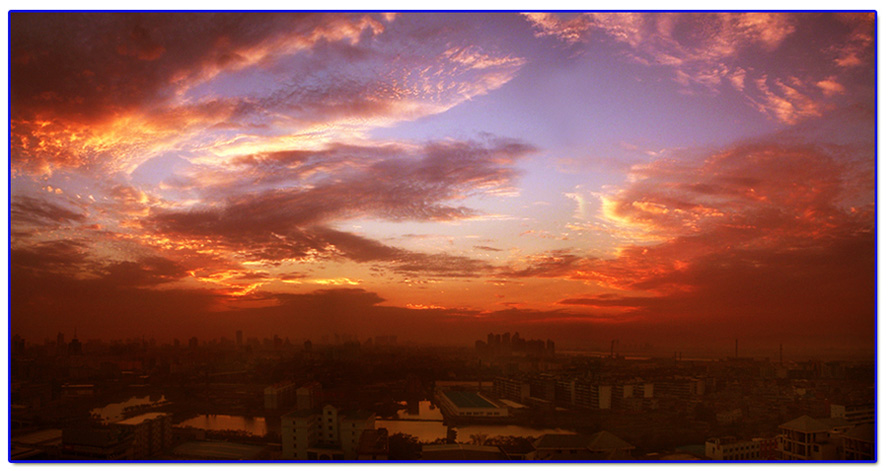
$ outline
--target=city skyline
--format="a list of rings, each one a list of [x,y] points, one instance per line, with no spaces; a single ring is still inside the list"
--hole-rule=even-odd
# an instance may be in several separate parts
[[[362,340],[384,334],[419,343],[468,344],[491,333],[517,332],[568,346],[607,345],[612,341],[733,353],[736,338],[744,351],[870,353],[875,349],[875,18],[873,13],[125,13],[16,13],[10,15],[11,202],[11,334],[37,341],[77,329],[82,338],[232,338],[237,330],[250,337],[313,338],[345,332]]]

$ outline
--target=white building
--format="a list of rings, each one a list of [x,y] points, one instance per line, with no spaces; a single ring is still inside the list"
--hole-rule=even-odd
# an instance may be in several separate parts
[[[297,408],[301,410],[306,410],[318,408],[322,404],[323,392],[322,386],[317,382],[312,382],[304,385],[296,390],[296,400]]]
[[[762,460],[774,458],[774,450],[776,449],[778,440],[777,438],[754,438],[750,440],[738,440],[733,437],[709,438],[705,444],[705,456],[713,460],[735,461],[746,460]]]
[[[131,430],[134,436],[133,447],[133,459],[144,459],[149,458],[170,448],[172,444],[172,415],[165,413],[152,412],[140,415],[116,422],[114,426]]]
[[[850,404],[846,405],[830,404],[830,414],[831,418],[841,418],[846,420],[853,425],[870,424],[875,424],[875,408],[873,403],[866,403],[862,404]]]
[[[783,460],[836,460],[841,458],[840,454],[843,440],[843,434],[851,428],[851,424],[841,418],[832,418],[816,419],[805,415],[786,423],[780,425],[780,441],[779,450]]]
[[[357,458],[357,450],[363,430],[375,430],[375,414],[364,411],[344,411],[332,405],[326,405],[320,410],[296,410],[281,417],[282,459],[309,460],[353,460]]]
[[[264,405],[266,410],[275,410],[287,408],[295,402],[297,389],[294,383],[290,381],[285,381],[269,386],[264,389]]]

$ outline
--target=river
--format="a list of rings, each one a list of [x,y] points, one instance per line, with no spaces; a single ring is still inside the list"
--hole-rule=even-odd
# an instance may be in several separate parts
[[[158,405],[166,402],[164,395],[154,396],[133,396],[126,400],[121,402],[111,403],[103,407],[92,409],[91,413],[100,417],[103,422],[108,423],[120,421],[125,418],[125,409],[132,407]]]
[[[223,431],[227,430],[238,431],[243,431],[255,436],[265,436],[268,430],[268,426],[265,417],[238,416],[215,414],[204,414],[186,420],[175,425],[179,427],[193,427],[199,429],[215,431]]]
[[[397,420],[376,419],[376,428],[387,428],[389,435],[402,433],[416,436],[422,442],[431,442],[441,438],[446,438],[447,428],[443,423],[443,417],[440,411],[429,401],[419,401],[419,408],[413,414],[405,410],[398,411]],[[469,437],[473,435],[484,435],[488,437],[501,436],[529,436],[536,437],[546,434],[574,434],[575,432],[566,429],[550,428],[538,428],[516,425],[479,425],[474,424],[453,426],[457,433],[457,441],[466,442],[470,441]]]

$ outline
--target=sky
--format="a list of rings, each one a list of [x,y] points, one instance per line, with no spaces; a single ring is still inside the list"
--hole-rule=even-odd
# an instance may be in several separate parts
[[[11,333],[39,342],[61,331],[87,338],[155,337],[159,340],[276,335],[298,341],[336,334],[397,336],[410,342],[469,345],[489,332],[519,332],[525,338],[550,338],[566,348],[602,348],[614,339],[630,345],[733,353],[735,339],[751,352],[866,352],[874,350],[875,288],[875,16],[871,13],[361,13],[12,13],[10,17]]]

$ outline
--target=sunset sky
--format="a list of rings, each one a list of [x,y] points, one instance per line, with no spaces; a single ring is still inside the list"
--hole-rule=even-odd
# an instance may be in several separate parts
[[[774,351],[873,349],[874,333],[875,19],[872,13],[595,13],[79,14],[15,13],[10,17],[11,189],[11,332],[39,342],[61,331],[84,338],[155,337],[159,339],[279,335],[297,341],[341,332],[365,337],[392,333],[405,340],[469,345],[490,331],[553,339],[561,347],[648,343],[670,349],[688,345],[733,354],[734,339],[761,352]]]

